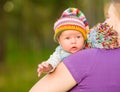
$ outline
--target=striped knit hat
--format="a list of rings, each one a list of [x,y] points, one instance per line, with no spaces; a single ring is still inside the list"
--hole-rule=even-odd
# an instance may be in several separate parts
[[[62,31],[69,30],[75,30],[81,32],[85,40],[87,39],[87,33],[89,29],[89,26],[85,16],[79,9],[75,8],[69,8],[65,10],[62,14],[60,18],[55,22],[54,27],[55,34],[54,35],[54,39],[57,43],[57,41]]]

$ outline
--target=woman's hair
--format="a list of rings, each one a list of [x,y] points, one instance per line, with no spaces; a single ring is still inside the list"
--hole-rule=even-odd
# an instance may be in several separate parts
[[[114,29],[118,32],[118,40],[119,40],[119,45],[120,45],[120,26],[119,26],[120,22],[119,21],[120,20],[120,0],[106,0],[105,7],[104,8],[105,19],[107,19],[107,17],[109,18],[109,16],[108,16],[108,11],[110,9],[110,6],[114,10],[110,11],[111,12],[111,14],[113,13],[113,14],[115,18],[114,19],[115,19],[115,21],[112,24],[114,26]],[[112,20],[114,20],[112,19]],[[115,21],[117,21],[115,22]]]
[[[119,10],[120,6],[120,0],[106,0],[106,2],[104,6],[104,15],[106,19],[108,16],[108,10],[111,4],[112,5],[113,5],[115,9],[116,13],[119,19],[120,17],[120,8]]]
[[[115,13],[117,18],[119,19],[117,20],[120,20],[120,0],[112,0],[111,5],[113,5],[113,7],[115,11],[114,13]],[[118,32],[118,36],[119,46],[120,44],[120,28],[119,24],[117,25],[116,26],[116,31]],[[119,23],[120,23],[120,22],[119,22]]]
[[[112,3],[111,4],[113,5],[118,16],[119,19],[120,17],[120,0],[112,0]]]

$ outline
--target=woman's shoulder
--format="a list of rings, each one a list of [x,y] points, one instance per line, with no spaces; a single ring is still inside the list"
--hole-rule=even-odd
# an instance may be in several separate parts
[[[84,55],[87,56],[85,55],[95,54],[102,50],[103,49],[95,48],[87,48],[85,49],[84,49],[80,51],[75,53],[75,54],[80,55]],[[74,54],[73,53],[73,55],[74,55]]]
[[[115,55],[119,55],[120,53],[120,48],[105,50],[107,49],[93,48],[87,48],[89,49],[85,49],[75,53],[71,55],[70,55],[68,60],[70,61],[74,60],[78,60],[82,63],[85,62],[89,62],[91,59],[92,62],[97,59],[101,57],[104,58],[102,57],[106,58],[104,57],[110,57],[114,54]]]

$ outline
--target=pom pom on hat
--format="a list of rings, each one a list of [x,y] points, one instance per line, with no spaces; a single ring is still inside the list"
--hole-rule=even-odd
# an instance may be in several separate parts
[[[111,28],[107,23],[100,23],[98,24],[92,28],[88,34],[87,47],[88,48],[93,48],[108,49],[112,49],[120,47],[119,46],[118,39],[118,35],[117,31],[114,30],[112,26]]]
[[[89,29],[89,26],[85,16],[82,12],[83,11],[78,10],[80,9],[74,8],[69,8],[65,10],[62,14],[60,18],[55,22],[54,27],[55,34],[54,35],[54,40],[57,42],[58,39],[60,34],[61,34],[62,31],[69,30],[75,30],[81,32],[85,40],[87,39],[87,33]]]

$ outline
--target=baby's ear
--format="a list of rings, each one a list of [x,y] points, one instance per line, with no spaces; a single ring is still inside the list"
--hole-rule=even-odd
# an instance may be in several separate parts
[[[58,39],[58,44],[61,45],[60,41]]]

